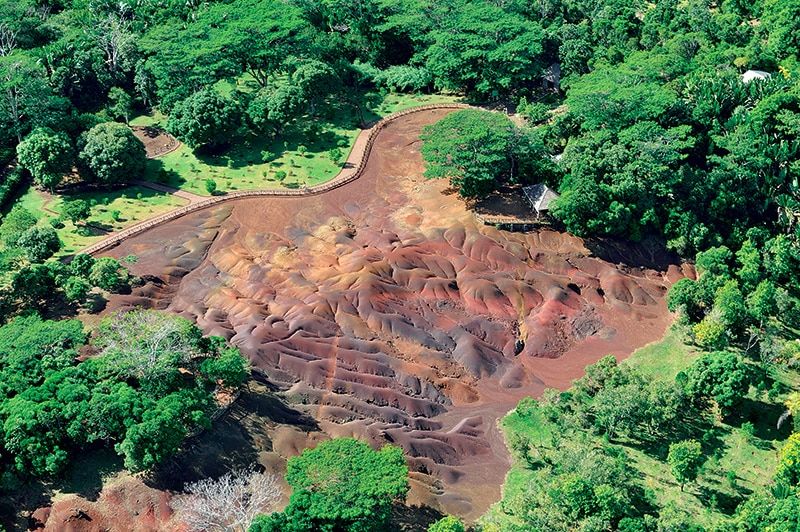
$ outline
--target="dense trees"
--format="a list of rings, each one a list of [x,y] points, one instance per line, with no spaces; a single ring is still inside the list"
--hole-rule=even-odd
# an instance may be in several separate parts
[[[574,440],[562,446],[510,435],[516,457],[531,463],[531,488],[505,508],[526,527],[643,530],[678,528],[676,517],[641,515],[652,501],[640,493],[617,448],[626,441],[650,447],[662,462],[687,439],[709,445],[695,429],[717,414],[728,420],[742,414],[743,397],[756,387],[784,399],[770,380],[797,368],[800,321],[800,188],[800,116],[798,8],[794,0],[690,2],[428,0],[235,0],[199,2],[71,2],[0,1],[0,162],[4,168],[16,155],[21,170],[0,177],[3,200],[30,174],[36,185],[52,190],[78,179],[98,187],[140,178],[146,164],[142,145],[124,124],[135,114],[156,109],[168,117],[169,129],[191,147],[220,149],[222,142],[274,137],[294,128],[312,130],[320,120],[340,121],[330,103],[352,106],[366,123],[364,91],[448,90],[479,104],[519,110],[519,122],[510,122],[502,113],[456,112],[426,131],[422,148],[430,177],[448,178],[465,197],[479,197],[506,183],[547,182],[562,194],[551,212],[576,235],[638,239],[655,234],[698,268],[699,277],[675,282],[667,300],[701,354],[674,380],[652,381],[605,358],[566,394],[548,393],[539,407],[518,408],[519,417],[552,416]],[[205,425],[209,409],[208,388],[245,379],[248,369],[238,354],[216,341],[205,341],[184,324],[139,316],[114,328],[104,324],[93,346],[106,355],[77,364],[74,351],[83,343],[71,321],[59,326],[15,316],[31,310],[77,308],[100,290],[123,290],[135,280],[114,259],[78,256],[68,265],[49,258],[60,249],[57,236],[22,208],[13,208],[0,224],[0,316],[13,335],[27,327],[43,336],[64,335],[64,345],[42,345],[23,357],[10,344],[0,349],[6,398],[1,410],[3,467],[45,475],[60,470],[73,453],[96,441],[115,445],[132,469],[148,468],[176,450],[187,430]],[[266,526],[369,527],[360,517],[374,510],[368,497],[355,503],[309,490],[300,476],[288,511],[265,520]],[[752,495],[731,518],[742,531],[797,525],[795,438],[789,440],[775,489]],[[167,333],[153,355],[140,343],[139,331]],[[76,224],[86,219],[86,204],[66,203],[63,211]],[[745,82],[740,75],[749,68],[768,71],[771,77]],[[186,384],[177,377],[176,367],[187,366],[195,382]],[[324,512],[350,511],[344,525]],[[341,160],[340,148],[331,148],[330,159]],[[329,457],[321,451],[315,459],[327,465]],[[403,495],[393,487],[386,499]],[[377,504],[378,522],[386,508]]]
[[[534,82],[542,73],[545,59],[544,52],[545,33],[537,23],[490,3],[474,2],[466,9],[459,9],[443,20],[443,24],[432,31],[430,37],[432,44],[425,52],[427,70],[434,76],[437,87],[450,90],[462,90],[485,97],[494,98],[507,93],[517,87]]]
[[[85,334],[79,321],[48,321],[32,315],[16,318],[0,328],[0,373],[3,377],[0,399],[0,418],[3,451],[1,465],[20,477],[55,475],[64,468],[72,454],[94,442],[113,444],[132,471],[153,467],[176,452],[189,430],[208,425],[210,413],[216,408],[213,393],[215,386],[237,387],[247,376],[241,371],[229,374],[226,380],[204,373],[203,363],[225,357],[238,359],[239,368],[245,367],[241,354],[225,346],[225,341],[202,338],[198,329],[182,318],[149,311],[136,311],[109,318],[98,332],[94,343],[100,354],[83,362],[76,362],[77,350],[84,344]],[[194,354],[192,360],[180,359],[169,350],[176,346],[183,346]],[[148,364],[142,356],[151,356],[159,370],[145,373],[136,369]],[[127,332],[125,349],[116,348],[120,329]],[[142,350],[144,345],[152,347],[145,354]]]
[[[377,531],[386,529],[392,502],[404,500],[408,488],[408,470],[401,449],[388,445],[375,452],[363,441],[347,438],[340,438],[321,443],[313,450],[308,450],[288,461],[286,479],[292,490],[289,505],[284,511],[257,519],[251,528],[251,532],[285,531]]]
[[[421,137],[423,144],[421,151],[427,165],[425,175],[429,178],[448,178],[453,186],[457,188],[462,196],[473,197],[488,193],[503,182],[516,182],[532,179],[548,179],[552,170],[547,160],[542,161],[535,158],[546,158],[545,150],[533,132],[515,127],[508,117],[498,113],[470,109],[452,113],[433,125],[427,127]]]

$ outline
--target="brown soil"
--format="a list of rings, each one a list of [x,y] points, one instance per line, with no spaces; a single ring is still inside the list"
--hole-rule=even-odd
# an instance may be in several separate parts
[[[131,126],[135,136],[141,140],[145,147],[147,158],[155,158],[164,155],[173,151],[180,146],[180,142],[166,132],[162,129],[151,126]]]
[[[111,301],[109,310],[137,304],[169,309],[194,319],[209,334],[224,335],[247,354],[271,391],[250,392],[267,406],[243,405],[242,412],[197,440],[177,461],[164,488],[179,489],[180,482],[235,462],[237,453],[280,472],[286,458],[327,437],[351,435],[400,446],[407,452],[413,480],[409,502],[474,520],[497,499],[510,460],[496,422],[524,396],[539,394],[547,386],[566,387],[587,365],[609,353],[623,358],[639,347],[660,337],[671,320],[663,299],[669,284],[692,270],[673,265],[661,270],[611,264],[593,255],[581,239],[552,231],[525,234],[504,232],[481,225],[454,194],[444,194],[445,183],[423,180],[418,135],[421,129],[449,111],[425,111],[394,122],[379,135],[363,178],[318,197],[242,200],[187,216],[130,239],[107,254],[115,256],[138,255],[133,271],[149,280],[143,287]]]

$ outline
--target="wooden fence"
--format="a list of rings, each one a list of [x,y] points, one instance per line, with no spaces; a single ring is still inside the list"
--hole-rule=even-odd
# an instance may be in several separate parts
[[[261,189],[231,192],[221,196],[215,196],[205,200],[185,206],[141,222],[111,235],[83,249],[79,253],[95,254],[115,246],[124,240],[160,225],[197,211],[225,202],[237,199],[253,197],[300,197],[317,195],[328,192],[360,178],[364,171],[374,143],[381,130],[393,121],[407,115],[428,110],[447,109],[462,109],[471,108],[468,104],[446,103],[420,106],[397,112],[387,116],[376,123],[371,129],[361,157],[354,170],[350,172],[342,172],[332,180],[312,187],[306,187],[299,189]]]

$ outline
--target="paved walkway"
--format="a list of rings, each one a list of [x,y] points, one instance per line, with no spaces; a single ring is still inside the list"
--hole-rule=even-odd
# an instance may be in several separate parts
[[[140,181],[134,183],[156,190],[171,193],[189,200],[189,204],[140,222],[118,232],[113,233],[78,253],[94,254],[114,246],[126,239],[159,225],[196,211],[231,200],[249,197],[294,197],[311,196],[327,192],[359,178],[364,169],[377,134],[389,123],[406,115],[427,110],[442,109],[464,109],[472,107],[465,104],[449,103],[451,104],[434,104],[417,107],[398,112],[383,118],[370,128],[361,132],[357,138],[342,170],[332,179],[324,183],[310,187],[303,187],[299,189],[262,189],[237,191],[218,196],[206,197],[177,189],[162,184]]]

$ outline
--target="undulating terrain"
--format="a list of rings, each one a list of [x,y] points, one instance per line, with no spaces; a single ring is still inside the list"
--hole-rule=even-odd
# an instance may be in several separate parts
[[[448,111],[424,111],[396,121],[380,134],[361,180],[326,194],[309,198],[240,200],[181,218],[129,240],[107,253],[117,257],[137,255],[132,271],[147,281],[130,295],[114,297],[107,310],[139,305],[166,308],[196,320],[206,333],[229,337],[252,361],[260,380],[212,431],[199,436],[175,462],[197,466],[149,483],[158,488],[180,488],[180,484],[240,455],[279,470],[286,457],[327,436],[354,435],[402,446],[411,460],[412,480],[411,504],[425,503],[445,512],[474,519],[498,498],[509,458],[496,423],[521,397],[539,393],[547,386],[565,387],[590,363],[609,353],[624,357],[638,347],[660,338],[672,319],[663,300],[670,284],[694,270],[676,265],[654,268],[664,258],[644,251],[586,245],[581,239],[557,232],[510,233],[481,225],[443,182],[424,180],[418,148],[420,128],[442,117]],[[135,501],[103,495],[98,504],[62,498],[56,509],[65,516],[77,505],[96,513],[113,512],[118,523],[122,513],[138,512],[154,520],[165,519],[154,497],[133,490]]]

